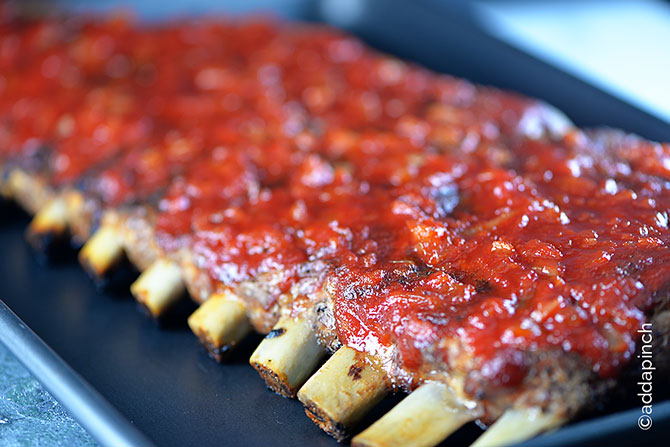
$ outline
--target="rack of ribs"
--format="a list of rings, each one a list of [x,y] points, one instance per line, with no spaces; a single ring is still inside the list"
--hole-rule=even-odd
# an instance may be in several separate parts
[[[613,388],[625,367],[635,361],[641,329],[653,324],[658,369],[666,367],[670,268],[670,147],[612,130],[581,131],[555,110],[539,101],[431,72],[366,48],[356,39],[326,27],[247,20],[202,19],[142,27],[121,19],[20,19],[0,7],[0,156],[3,196],[35,214],[26,237],[39,250],[47,250],[55,239],[70,239],[81,248],[80,261],[95,279],[103,279],[126,258],[142,272],[130,290],[149,315],[158,318],[187,294],[200,305],[188,323],[214,359],[219,360],[253,330],[267,335],[249,361],[273,391],[303,401],[308,417],[340,441],[353,436],[358,421],[389,392],[410,392],[397,406],[351,441],[359,446],[436,445],[470,420],[491,425],[476,443],[480,445],[512,444],[561,425]]]

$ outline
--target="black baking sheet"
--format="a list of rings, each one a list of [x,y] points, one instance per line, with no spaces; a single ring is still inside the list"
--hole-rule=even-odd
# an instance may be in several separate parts
[[[260,337],[250,337],[223,367],[210,360],[183,322],[160,327],[139,312],[126,288],[118,291],[97,289],[76,262],[75,255],[64,250],[62,258],[45,266],[23,241],[22,233],[30,219],[10,204],[2,204],[0,226],[0,297],[61,357],[142,432],[159,445],[336,445],[306,418],[300,403],[271,394],[246,361]],[[564,110],[579,126],[608,125],[638,133],[650,139],[670,141],[669,125],[480,32],[472,19],[434,1],[407,2],[396,0],[341,1],[351,9],[345,15],[332,9],[333,2],[292,1],[271,3],[286,16],[309,20],[328,19],[355,32],[380,49],[414,60],[438,70],[543,98]],[[628,445],[633,442],[655,445],[670,434],[670,403],[659,401],[654,408],[654,427],[647,432],[637,429],[638,408],[575,424],[527,443],[531,445],[575,445],[607,442],[611,445]],[[157,1],[136,2],[143,19],[163,19],[168,12]],[[446,442],[453,446],[469,443],[480,430],[471,424]],[[269,2],[255,1],[235,8],[235,12],[246,12],[261,4],[266,11]],[[212,2],[195,1],[199,12],[212,7]],[[91,2],[58,2],[90,8]],[[398,400],[388,399],[376,413]],[[95,7],[107,7],[114,2],[102,1]]]

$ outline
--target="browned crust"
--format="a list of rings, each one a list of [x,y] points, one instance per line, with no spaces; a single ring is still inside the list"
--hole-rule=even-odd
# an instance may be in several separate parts
[[[222,364],[227,355],[238,343],[233,342],[223,345],[221,345],[215,342],[207,331],[199,330],[192,330],[198,339],[200,343],[206,350],[209,356],[217,362]]]
[[[218,346],[214,343],[207,337],[201,334],[196,334],[200,343],[206,350],[210,358],[214,360],[219,363],[223,363],[224,359],[226,358],[230,351],[236,344],[230,344],[222,346]]]
[[[269,389],[282,396],[289,398],[295,398],[298,389],[292,389],[288,384],[288,379],[284,374],[280,374],[257,362],[251,362],[251,364],[256,370],[265,382]]]
[[[318,405],[311,401],[303,402],[305,407],[305,413],[311,420],[325,432],[333,437],[339,442],[345,442],[351,437],[351,433],[347,427],[334,420],[322,411],[320,409]]]

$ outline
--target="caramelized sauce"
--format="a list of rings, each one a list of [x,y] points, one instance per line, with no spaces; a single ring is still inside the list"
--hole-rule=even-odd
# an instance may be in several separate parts
[[[215,282],[226,287],[280,272],[264,305],[267,310],[309,273],[302,267],[317,260],[328,265],[323,285],[334,300],[337,335],[342,343],[378,355],[397,347],[402,367],[411,373],[428,368],[429,359],[451,364],[454,345],[501,385],[514,385],[524,378],[524,353],[546,349],[579,355],[600,376],[611,376],[634,352],[637,329],[670,276],[670,147],[628,138],[609,141],[572,130],[562,136],[550,137],[535,101],[438,75],[373,52],[354,39],[320,27],[284,27],[260,20],[236,23],[198,21],[141,29],[120,20],[66,24],[48,21],[3,25],[0,52],[0,148],[3,160],[47,152],[50,182],[58,187],[83,183],[106,207],[144,201],[160,194],[157,230],[160,245],[168,252],[187,246]],[[293,305],[302,309],[313,297],[295,296]]]

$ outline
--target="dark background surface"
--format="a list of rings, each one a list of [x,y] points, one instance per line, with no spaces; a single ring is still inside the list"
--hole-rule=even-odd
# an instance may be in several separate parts
[[[21,234],[29,221],[27,215],[4,203],[0,209],[0,245],[4,253],[0,260],[0,295],[13,310],[108,400],[159,445],[267,445],[336,445],[307,419],[299,402],[281,398],[266,390],[262,381],[246,361],[260,337],[250,337],[223,367],[210,360],[184,324],[158,325],[139,312],[127,289],[99,290],[76,263],[74,252],[63,251],[61,258],[44,267],[24,242]],[[434,69],[543,98],[565,112],[581,126],[605,125],[619,127],[653,139],[670,141],[670,126],[484,34],[463,10],[435,1],[406,2],[399,0],[342,1],[352,10],[342,12],[300,0],[291,0],[283,10],[285,15],[312,20],[325,19],[352,30],[379,48],[422,63]],[[616,445],[627,445],[634,441],[656,446],[668,434],[669,404],[655,406],[654,428],[646,433],[636,428],[639,410],[570,427],[531,443],[546,445],[595,441],[588,436],[599,435],[598,441]],[[147,1],[139,4],[144,19],[160,19],[180,10],[160,9],[161,2]],[[451,446],[470,442],[479,430],[471,424],[446,442]],[[195,13],[211,7],[212,2],[196,1]],[[247,9],[269,3],[255,0],[241,9]],[[397,398],[388,400],[378,409],[377,414],[390,406]],[[103,1],[95,7],[102,7],[115,2]]]
[[[160,327],[139,311],[129,292],[124,293],[98,289],[79,266],[73,252],[46,265],[36,256],[23,240],[23,232],[30,218],[16,208],[4,205],[2,211],[0,272],[2,296],[6,303],[69,364],[117,408],[159,445],[262,445],[271,440],[278,445],[336,445],[304,416],[302,405],[298,402],[281,398],[266,390],[263,382],[248,363],[249,356],[260,337],[252,337],[234,355],[226,365],[222,366],[209,359],[185,324]]]

